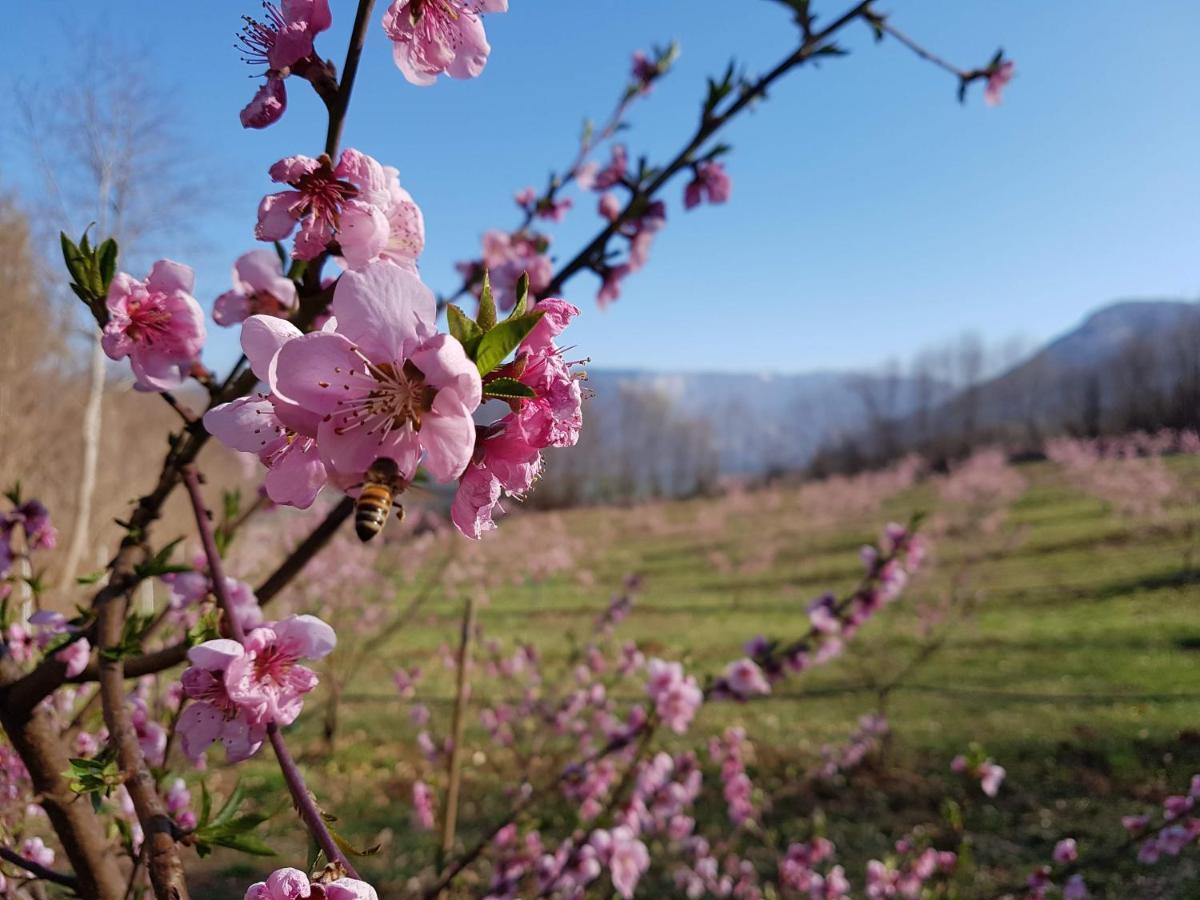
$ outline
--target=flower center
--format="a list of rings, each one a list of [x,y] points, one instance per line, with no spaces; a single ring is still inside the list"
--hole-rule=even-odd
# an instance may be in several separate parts
[[[166,333],[171,319],[171,314],[157,305],[146,301],[134,300],[127,307],[127,312],[130,322],[126,329],[128,336],[135,341],[151,344]]]
[[[337,402],[342,411],[341,424],[335,429],[340,435],[360,427],[366,427],[368,434],[381,433],[380,442],[393,430],[411,424],[414,430],[420,431],[423,416],[431,410],[437,391],[425,382],[423,373],[409,360],[401,366],[391,363],[375,364],[364,358],[366,374],[353,373],[358,377],[370,380],[370,388],[367,395]]]
[[[275,4],[266,1],[263,5],[266,15],[266,21],[260,22],[248,16],[243,16],[243,26],[237,37],[237,47],[242,53],[243,62],[253,65],[269,65],[269,55],[275,44],[279,32],[285,25],[283,15]]]

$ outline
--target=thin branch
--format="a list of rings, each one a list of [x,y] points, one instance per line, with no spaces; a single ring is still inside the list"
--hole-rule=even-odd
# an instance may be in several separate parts
[[[470,652],[475,623],[475,602],[473,596],[468,596],[465,603],[461,628],[460,643],[457,659],[456,692],[451,725],[451,745],[447,760],[447,789],[444,796],[442,815],[441,841],[436,861],[436,868],[440,870],[453,848],[456,834],[459,795],[462,775],[461,762],[466,707],[469,701],[470,685]]]
[[[335,156],[339,144],[350,102],[351,95],[364,42],[366,29],[375,0],[359,0],[358,6],[336,97],[329,111],[329,120],[325,148],[325,153],[331,157]]]
[[[289,791],[307,829],[330,862],[339,863],[351,877],[358,877],[352,865],[334,840],[276,724],[272,722],[268,725],[267,732]],[[222,561],[216,546],[210,515],[200,492],[200,478],[194,467],[184,468],[183,479],[190,499],[210,574],[214,595],[223,614],[223,624],[232,638],[243,644],[246,636],[227,591]]]
[[[0,857],[32,874],[36,878],[66,887],[79,895],[79,888],[77,880],[74,876],[58,872],[27,859],[9,848],[0,846]]]

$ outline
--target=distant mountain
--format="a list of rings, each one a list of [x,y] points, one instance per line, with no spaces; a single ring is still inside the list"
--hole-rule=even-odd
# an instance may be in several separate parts
[[[1113,303],[1092,313],[1075,329],[1053,340],[1032,358],[1028,363],[1041,364],[1049,363],[1063,368],[1095,366],[1119,354],[1131,340],[1155,340],[1164,339],[1195,322],[1200,316],[1200,303],[1163,300],[1127,300]]]
[[[1063,433],[1087,435],[1165,428],[1195,428],[1200,422],[1200,303],[1163,300],[1131,300],[1112,303],[1090,314],[1079,326],[1060,336],[1000,375],[967,385],[929,408],[919,408],[885,422],[873,421],[858,433],[826,444],[817,456],[819,471],[837,471],[881,464],[901,453],[916,450],[935,460],[959,455],[971,447],[993,441],[1033,450],[1047,437]]]
[[[861,387],[884,379],[880,376],[824,371],[791,375],[711,372],[659,373],[641,370],[617,370],[589,369],[588,387],[592,392],[590,416],[621,422],[621,405],[630,406],[633,397],[655,396],[667,402],[671,416],[709,424],[708,435],[716,451],[720,474],[760,474],[769,470],[790,469],[805,466],[818,447],[839,436],[859,430],[868,418]],[[906,413],[915,408],[916,392],[912,384],[902,382],[889,386],[896,391],[895,402],[899,412]],[[621,427],[635,427],[626,414]]]

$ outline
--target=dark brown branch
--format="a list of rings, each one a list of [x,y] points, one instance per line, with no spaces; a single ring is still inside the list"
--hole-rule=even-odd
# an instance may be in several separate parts
[[[367,24],[374,4],[374,0],[359,0],[358,6],[336,97],[329,109],[329,121],[325,147],[325,151],[331,158],[335,156],[339,144],[364,43]]]
[[[601,230],[588,245],[556,272],[544,293],[548,296],[558,296],[567,281],[576,274],[603,261],[603,251],[621,226],[633,219],[648,199],[656,193],[676,174],[690,164],[693,154],[719,130],[757,99],[764,96],[770,86],[793,69],[807,62],[826,45],[826,41],[840,30],[869,12],[872,0],[863,0],[821,30],[806,36],[799,47],[751,85],[742,90],[736,100],[720,113],[706,112],[690,140],[676,155],[647,185],[636,188],[626,206],[614,221]]]
[[[0,857],[14,865],[24,869],[36,878],[66,887],[79,895],[80,891],[77,879],[71,875],[60,873],[31,860],[27,859],[9,848],[0,846]]]
[[[175,828],[158,794],[156,782],[145,761],[128,709],[123,660],[113,651],[120,646],[127,607],[127,595],[122,594],[108,599],[98,611],[98,628],[100,643],[100,693],[104,717],[128,791],[144,833],[147,869],[155,895],[160,900],[186,900],[188,894],[181,861],[175,839]]]

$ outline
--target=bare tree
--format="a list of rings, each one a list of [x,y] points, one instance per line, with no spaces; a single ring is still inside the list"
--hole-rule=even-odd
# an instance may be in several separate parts
[[[45,183],[44,206],[35,217],[49,233],[40,236],[49,247],[62,229],[75,237],[94,224],[97,240],[112,235],[121,246],[123,264],[136,254],[141,240],[148,232],[177,233],[183,217],[199,208],[198,183],[178,137],[173,103],[157,75],[135,63],[141,56],[130,47],[119,53],[100,53],[93,41],[81,45],[92,48],[59,85],[22,86],[17,92],[22,129],[32,157],[37,160]],[[60,584],[71,584],[89,543],[98,467],[107,362],[96,331],[89,321],[86,333],[90,342],[88,391],[80,426],[82,460],[70,540],[60,575]]]

